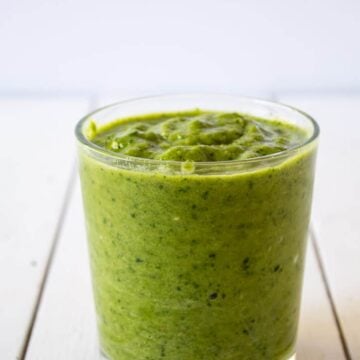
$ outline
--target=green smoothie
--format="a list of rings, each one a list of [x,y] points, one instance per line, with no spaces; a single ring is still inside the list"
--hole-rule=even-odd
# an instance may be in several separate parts
[[[113,360],[256,360],[260,359],[283,360],[290,358],[294,352],[300,301],[303,268],[312,192],[315,145],[302,146],[310,136],[304,129],[280,120],[268,120],[245,114],[197,110],[183,112],[147,115],[116,120],[102,126],[89,122],[84,132],[92,150],[80,145],[79,150],[80,170],[101,347],[106,357]],[[214,166],[213,172],[197,171],[203,165]],[[106,153],[113,160],[103,161]],[[142,165],[132,166],[138,159]]]

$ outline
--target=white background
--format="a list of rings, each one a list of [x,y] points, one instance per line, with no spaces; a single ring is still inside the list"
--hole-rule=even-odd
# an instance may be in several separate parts
[[[116,0],[95,1],[91,0],[0,0],[0,92],[51,93],[81,93],[92,94],[116,91],[124,94],[155,93],[179,91],[202,91],[235,92],[249,95],[280,91],[356,91],[360,89],[360,0]]]

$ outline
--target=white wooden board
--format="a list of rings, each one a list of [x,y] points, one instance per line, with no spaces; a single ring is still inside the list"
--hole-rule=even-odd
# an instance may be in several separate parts
[[[345,359],[334,317],[326,293],[312,243],[309,238],[304,278],[304,282],[298,339],[297,348],[297,360],[340,360]]]
[[[311,96],[281,96],[280,100],[298,107],[308,112],[319,122],[321,129],[320,145],[318,159],[315,191],[314,210],[313,214],[315,234],[318,243],[330,289],[345,341],[345,345],[352,359],[360,359],[360,95],[333,95],[319,97]]]
[[[81,99],[48,99],[44,100],[15,98],[0,98],[0,118],[1,124],[0,159],[1,168],[0,183],[0,217],[1,221],[0,232],[0,359],[12,360],[20,357],[29,331],[52,244],[56,234],[56,230],[74,162],[73,151],[74,138],[72,129],[74,122],[88,110],[88,102]]]
[[[79,185],[77,184],[74,196],[70,203],[70,207],[65,220],[63,229],[45,289],[43,298],[34,328],[33,335],[30,341],[26,359],[33,360],[99,360],[99,354],[94,311],[86,241]]]

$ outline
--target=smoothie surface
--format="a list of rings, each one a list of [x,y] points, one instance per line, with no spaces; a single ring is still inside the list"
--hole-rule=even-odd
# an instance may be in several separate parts
[[[303,129],[291,124],[276,120],[268,120],[240,113],[227,113],[197,110],[183,112],[158,114],[153,114],[118,120],[104,126],[97,128],[95,124],[91,123],[88,133],[88,138],[99,146],[113,152],[135,157],[162,160],[205,162],[239,160],[259,157],[276,153],[293,148],[301,144],[306,140],[307,134]]]

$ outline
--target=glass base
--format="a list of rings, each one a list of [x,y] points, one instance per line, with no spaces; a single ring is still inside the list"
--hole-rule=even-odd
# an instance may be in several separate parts
[[[100,355],[99,360],[111,360],[101,351],[100,350]],[[282,360],[296,360],[296,354],[293,354],[290,358],[284,359]]]

